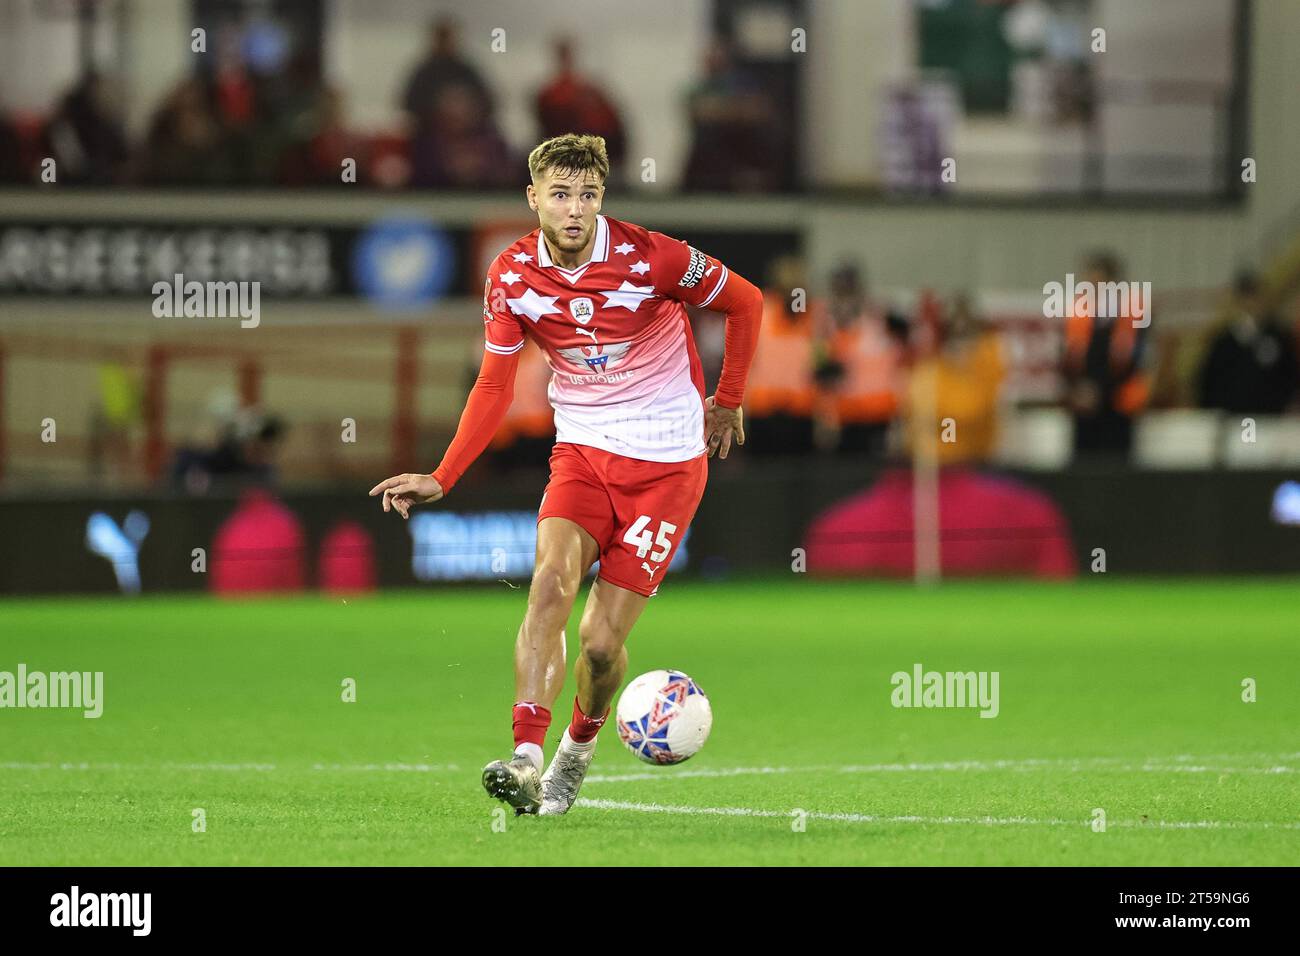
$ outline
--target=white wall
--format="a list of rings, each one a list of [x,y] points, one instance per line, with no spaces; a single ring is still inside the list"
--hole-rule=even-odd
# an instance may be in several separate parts
[[[1227,103],[1214,100],[1215,92],[1231,87],[1235,12],[1229,0],[1097,0],[1094,23],[1106,30],[1106,52],[1092,54],[1098,86],[1103,90],[1097,125],[1108,154],[1103,176],[1107,187],[1146,192],[1210,190],[1221,170],[1214,155]],[[1163,161],[1146,165],[1134,160],[1143,153],[1160,155]],[[1132,92],[1108,97],[1109,85]]]
[[[0,110],[45,112],[79,76],[78,32],[72,4],[48,4],[39,0],[0,0]]]
[[[877,162],[875,139],[883,86],[910,76],[916,59],[913,10],[911,0],[872,0],[868,2],[823,1],[809,4],[808,48],[805,54],[804,133],[808,170],[814,180],[830,185],[859,185],[873,178]]]
[[[212,53],[215,37],[208,36],[208,54],[196,54],[191,51],[191,24],[189,0],[134,0],[128,6],[128,52],[123,80],[127,127],[131,138],[138,139],[146,134],[149,120],[169,91],[193,70],[194,58]]]

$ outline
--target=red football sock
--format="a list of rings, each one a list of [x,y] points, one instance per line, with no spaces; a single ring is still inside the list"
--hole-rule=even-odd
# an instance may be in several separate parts
[[[594,739],[607,719],[609,712],[607,707],[605,714],[597,718],[590,717],[583,713],[575,695],[571,723],[568,730],[570,738],[576,743],[584,743]]]
[[[540,747],[543,745],[546,733],[551,721],[551,711],[532,701],[520,701],[513,706],[513,731],[516,748],[523,743],[531,743]]]

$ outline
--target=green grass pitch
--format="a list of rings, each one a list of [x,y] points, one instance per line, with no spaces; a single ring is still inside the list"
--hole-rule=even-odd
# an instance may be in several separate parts
[[[1293,581],[1091,581],[1081,584],[957,583],[926,591],[903,584],[820,582],[792,577],[719,584],[673,581],[651,602],[631,638],[629,677],[660,666],[684,669],[710,694],[715,716],[712,738],[699,756],[675,768],[648,767],[623,750],[612,724],[605,729],[580,804],[566,818],[503,818],[478,784],[481,765],[508,752],[513,643],[527,591],[506,586],[408,591],[367,598],[313,597],[235,602],[196,598],[14,600],[0,604],[0,669],[104,671],[106,709],[97,721],[68,710],[0,709],[0,865],[748,864],[1293,865],[1300,861],[1300,592]],[[1000,672],[1000,714],[985,720],[973,709],[895,709],[889,676],[920,662],[927,670]],[[572,677],[557,705],[548,751],[562,730],[573,694]],[[356,679],[357,702],[341,701],[343,679]],[[1245,678],[1256,680],[1257,702],[1241,700]],[[582,597],[568,631],[574,655]],[[206,832],[194,832],[194,810],[204,810]],[[1105,833],[1092,827],[1097,808],[1105,811]]]

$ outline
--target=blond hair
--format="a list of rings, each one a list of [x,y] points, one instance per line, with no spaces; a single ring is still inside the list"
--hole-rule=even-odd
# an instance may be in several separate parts
[[[548,170],[567,172],[595,172],[603,182],[607,178],[610,167],[604,138],[596,135],[568,133],[544,141],[531,151],[528,158],[528,166],[531,177],[535,182]]]

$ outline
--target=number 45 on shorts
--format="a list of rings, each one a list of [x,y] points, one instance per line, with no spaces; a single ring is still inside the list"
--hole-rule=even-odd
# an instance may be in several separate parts
[[[665,560],[672,547],[670,537],[678,530],[677,525],[664,521],[659,522],[657,532],[652,536],[649,526],[653,519],[647,515],[640,515],[623,535],[623,542],[635,548],[637,558],[646,558],[649,554],[649,559],[657,563]]]

